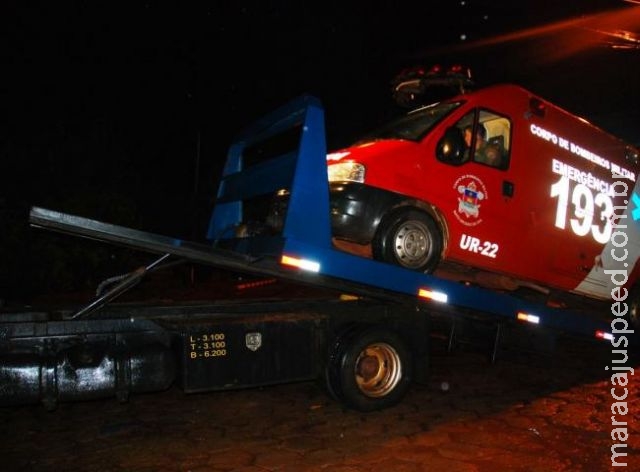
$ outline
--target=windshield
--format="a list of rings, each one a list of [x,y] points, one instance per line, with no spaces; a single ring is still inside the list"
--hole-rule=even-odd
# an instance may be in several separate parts
[[[419,141],[441,120],[462,104],[462,102],[447,102],[445,103],[439,103],[418,109],[407,114],[387,124],[368,134],[357,142],[359,143],[384,139],[399,139],[404,140]]]

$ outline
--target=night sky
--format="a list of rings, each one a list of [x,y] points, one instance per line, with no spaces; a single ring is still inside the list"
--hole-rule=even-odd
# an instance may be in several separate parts
[[[2,127],[0,170],[0,217],[6,220],[5,229],[24,220],[31,204],[196,240],[203,237],[203,227],[227,147],[236,132],[259,116],[305,92],[318,96],[325,106],[329,149],[347,144],[359,135],[402,111],[391,101],[390,80],[406,66],[462,63],[472,68],[477,83],[516,82],[634,143],[640,143],[640,50],[611,49],[602,31],[625,30],[640,34],[640,5],[614,0],[520,1],[467,0],[455,2],[295,2],[273,1],[237,2],[99,2],[2,2],[3,107],[6,125]],[[6,268],[0,286],[5,292],[10,275],[29,252],[21,229],[1,232],[0,263]],[[36,263],[32,254],[27,263]]]

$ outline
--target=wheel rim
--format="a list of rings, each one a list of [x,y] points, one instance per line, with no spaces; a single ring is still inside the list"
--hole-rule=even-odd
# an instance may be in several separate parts
[[[384,343],[377,343],[367,346],[359,355],[355,364],[355,376],[358,387],[363,394],[369,397],[382,397],[390,393],[396,386],[400,380],[402,375],[401,362],[400,357],[395,349],[391,345]]]
[[[428,260],[431,255],[433,244],[431,235],[426,225],[418,221],[406,221],[398,229],[395,235],[394,242],[394,252],[397,259],[402,266],[410,268],[417,268],[421,266]]]

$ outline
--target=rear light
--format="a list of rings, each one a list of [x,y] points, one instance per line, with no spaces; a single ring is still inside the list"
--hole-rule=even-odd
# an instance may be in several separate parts
[[[306,259],[291,257],[292,256],[283,255],[281,259],[281,263],[287,266],[294,267],[316,273],[320,271],[320,263]]]
[[[419,297],[428,299],[444,303],[448,303],[448,296],[446,293],[422,288],[420,288],[418,292]]]
[[[539,324],[540,322],[540,317],[536,315],[529,314],[524,312],[518,312],[517,314],[517,318],[519,321],[530,322],[528,323]]]

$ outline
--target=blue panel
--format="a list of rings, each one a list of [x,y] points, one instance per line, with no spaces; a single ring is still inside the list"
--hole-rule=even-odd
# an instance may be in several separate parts
[[[328,210],[328,185],[326,175],[326,158],[323,113],[322,107],[318,99],[307,95],[303,95],[251,125],[241,133],[230,148],[217,194],[218,199],[212,214],[207,233],[207,240],[233,237],[233,228],[242,222],[244,200],[286,188],[298,196],[291,197],[293,216],[286,216],[284,233],[295,234],[301,231],[300,238],[318,231],[322,227],[325,234],[324,241],[329,241]],[[243,164],[243,153],[248,145],[267,139],[302,124],[301,137],[298,152],[277,156],[247,168]],[[323,214],[322,220],[315,222],[312,229],[304,228],[304,218],[310,214]],[[319,187],[319,191],[315,191],[312,187]],[[325,176],[318,180],[317,175]],[[313,200],[307,197],[314,195]]]
[[[255,165],[246,170],[241,173],[232,174],[224,178],[222,185],[218,194],[218,201],[223,202],[246,199],[265,194],[281,188],[289,188],[293,179],[297,158],[297,153],[290,153],[263,163]]]
[[[208,227],[206,238],[210,241],[215,241],[219,239],[225,239],[234,237],[235,233],[235,228],[242,219],[242,201],[234,201],[232,202],[216,204],[215,208]]]
[[[321,109],[321,102],[316,98],[309,95],[302,95],[289,103],[258,120],[243,130],[235,140],[249,144],[257,142],[291,128],[297,124],[301,123],[304,118],[307,107],[313,106]]]
[[[311,105],[307,108],[300,145],[298,163],[291,189],[291,195],[283,234],[285,238],[292,238],[327,249],[331,246],[331,234],[329,202],[329,188],[327,172],[324,121],[324,114],[320,105]]]
[[[242,201],[238,201],[222,204],[216,204],[212,213],[207,230],[206,238],[211,241],[216,240],[220,238],[231,237],[233,233],[233,228],[241,221],[242,215]],[[218,196],[224,193],[224,178],[241,170],[242,152],[245,147],[243,143],[234,143],[230,147],[218,190]]]

